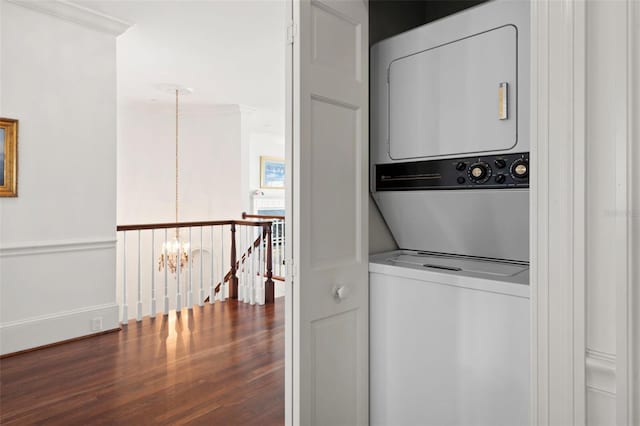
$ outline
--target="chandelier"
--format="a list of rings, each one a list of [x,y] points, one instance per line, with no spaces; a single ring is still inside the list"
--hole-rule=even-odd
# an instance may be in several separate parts
[[[187,265],[189,261],[190,247],[189,243],[180,241],[180,235],[179,228],[176,228],[174,238],[163,242],[161,253],[158,260],[158,268],[160,272],[166,268],[172,273],[176,274],[178,270],[182,271]],[[178,108],[179,92],[190,93],[191,89],[176,87],[171,89],[175,92],[175,222],[178,223],[179,219],[179,143]]]

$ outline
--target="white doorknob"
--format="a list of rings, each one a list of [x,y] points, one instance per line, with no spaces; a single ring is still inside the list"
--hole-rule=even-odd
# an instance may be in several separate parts
[[[335,290],[334,293],[334,297],[339,300],[343,300],[347,297],[348,293],[348,289],[346,287],[342,286],[338,286]]]

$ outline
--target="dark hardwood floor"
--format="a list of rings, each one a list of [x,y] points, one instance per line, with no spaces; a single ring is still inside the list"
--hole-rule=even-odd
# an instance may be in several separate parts
[[[284,423],[284,300],[279,297],[274,305],[252,306],[229,301],[172,314],[167,317],[146,318],[140,323],[132,321],[121,331],[10,357],[0,360],[0,424],[55,424],[78,425],[117,424],[138,425],[169,424],[246,425],[275,425]]]

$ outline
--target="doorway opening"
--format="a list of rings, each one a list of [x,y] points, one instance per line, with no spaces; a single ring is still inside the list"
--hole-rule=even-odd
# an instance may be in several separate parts
[[[202,408],[202,416],[242,419],[242,423],[267,424],[284,422],[284,288],[287,269],[285,258],[285,145],[284,2],[273,1],[151,2],[91,2],[91,7],[134,24],[117,42],[118,108],[118,251],[117,292],[125,334],[148,328],[159,358],[153,363],[165,364],[167,377],[183,369],[191,378],[180,382],[180,393],[197,400],[201,382],[221,383],[219,377],[227,377],[227,385],[215,393],[222,404]],[[234,403],[234,395],[242,395],[240,404]]]

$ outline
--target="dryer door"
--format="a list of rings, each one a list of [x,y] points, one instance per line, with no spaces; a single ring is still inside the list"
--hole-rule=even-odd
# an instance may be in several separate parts
[[[517,28],[511,24],[491,30],[394,60],[389,67],[389,155],[394,160],[508,150],[517,144]]]

